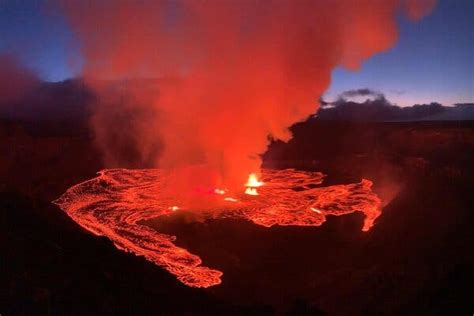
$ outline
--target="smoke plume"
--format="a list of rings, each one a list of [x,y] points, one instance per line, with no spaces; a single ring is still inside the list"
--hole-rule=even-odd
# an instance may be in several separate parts
[[[39,86],[40,80],[34,72],[23,65],[12,55],[7,54],[0,54],[0,111],[2,112],[6,110],[13,111],[13,104],[19,101],[26,96],[26,95]]]
[[[152,161],[153,165],[180,173],[181,182],[170,185],[181,190],[195,189],[197,183],[204,187],[224,186],[232,189],[241,188],[250,172],[258,172],[261,164],[260,155],[264,153],[271,138],[287,141],[292,137],[288,127],[296,122],[304,120],[317,110],[319,98],[330,83],[332,69],[339,65],[356,70],[366,58],[393,46],[397,38],[396,15],[403,11],[411,20],[419,19],[433,8],[434,1],[379,0],[294,1],[286,0],[264,1],[252,0],[230,1],[178,0],[174,1],[64,1],[63,7],[73,28],[82,42],[83,54],[85,58],[84,77],[96,89],[101,101],[93,121],[99,144],[112,160],[116,154],[110,141],[127,135],[146,162]],[[120,89],[110,84],[110,80],[121,80]],[[138,82],[133,78],[154,78]]]

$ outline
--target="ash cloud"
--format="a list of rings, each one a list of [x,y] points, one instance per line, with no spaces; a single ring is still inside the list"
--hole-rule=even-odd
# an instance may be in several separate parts
[[[309,117],[318,107],[317,100],[329,86],[332,69],[339,65],[356,70],[365,59],[394,45],[397,39],[396,15],[402,10],[412,20],[419,19],[433,8],[435,2],[426,0],[348,1],[145,1],[141,2],[119,0],[115,1],[61,1],[62,7],[73,29],[81,41],[85,61],[83,76],[99,98],[92,120],[98,143],[110,163],[116,163],[121,150],[116,145],[118,139],[126,138],[140,154],[145,162],[177,173],[176,179],[185,179],[182,183],[170,184],[177,191],[188,191],[198,185],[241,190],[249,173],[258,171],[261,164],[260,155],[266,151],[270,138],[287,141],[292,137],[288,127]],[[143,85],[134,83],[138,77],[161,78],[173,78],[172,82],[163,85],[159,80]],[[120,89],[113,88],[103,82],[110,80],[125,80]]]

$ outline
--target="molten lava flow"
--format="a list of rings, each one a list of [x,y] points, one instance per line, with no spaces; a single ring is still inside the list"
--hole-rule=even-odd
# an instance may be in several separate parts
[[[217,194],[224,195],[226,192],[226,190],[222,189],[216,189],[213,191]]]
[[[166,182],[174,175],[155,169],[130,170],[124,169],[107,169],[99,172],[97,177],[74,186],[67,190],[56,202],[68,215],[84,228],[99,236],[106,236],[113,241],[116,247],[122,250],[132,252],[164,268],[175,276],[183,283],[192,287],[208,287],[221,283],[222,272],[201,265],[201,258],[174,244],[176,237],[160,233],[140,223],[142,221],[170,214],[186,207],[183,202],[160,195]],[[323,182],[324,174],[317,172],[308,172],[288,170],[262,170],[262,182],[258,181],[255,175],[249,178],[250,185],[261,188],[258,196],[245,194],[236,197],[226,196],[227,192],[215,192],[217,196],[222,196],[222,204],[199,211],[210,219],[221,218],[241,218],[249,220],[256,224],[268,227],[275,225],[320,226],[329,214],[338,216],[355,212],[362,212],[365,216],[362,231],[368,231],[373,225],[375,220],[381,213],[381,202],[377,195],[371,191],[372,182],[364,179],[359,183],[318,187]]]

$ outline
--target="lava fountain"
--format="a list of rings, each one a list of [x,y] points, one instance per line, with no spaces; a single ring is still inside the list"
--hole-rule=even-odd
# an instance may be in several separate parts
[[[82,227],[99,236],[105,236],[115,243],[116,248],[144,257],[177,277],[179,281],[191,287],[209,287],[221,283],[222,272],[203,265],[199,256],[175,245],[176,237],[158,232],[140,222],[166,215],[183,210],[190,210],[184,201],[160,195],[170,177],[174,175],[159,169],[107,169],[99,172],[97,177],[72,187],[54,202]],[[207,208],[193,210],[210,219],[224,218],[245,219],[262,226],[269,227],[276,225],[321,226],[329,215],[339,216],[355,212],[362,212],[365,217],[362,227],[362,231],[368,231],[374,224],[375,219],[381,214],[381,202],[378,196],[371,190],[372,182],[364,179],[359,183],[321,187],[325,175],[319,172],[307,172],[290,169],[282,170],[273,170],[265,169],[261,172],[262,178],[260,182],[255,174],[251,175],[241,194],[231,195],[224,189],[216,189],[208,192],[218,202],[210,204]]]

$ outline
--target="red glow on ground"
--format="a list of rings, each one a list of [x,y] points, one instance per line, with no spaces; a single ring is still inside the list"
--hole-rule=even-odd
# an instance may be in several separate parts
[[[55,203],[80,225],[96,235],[105,236],[112,240],[117,248],[142,256],[173,274],[183,283],[192,287],[209,287],[221,283],[222,272],[203,266],[199,257],[174,244],[176,237],[160,233],[138,222],[169,214],[187,208],[181,201],[159,196],[165,182],[171,175],[156,169],[129,170],[125,169],[110,169],[101,171],[97,177],[74,186],[67,190]],[[371,191],[372,182],[364,179],[359,183],[319,187],[324,177],[323,173],[288,170],[262,170],[261,181],[266,184],[259,187],[258,195],[226,196],[226,192],[215,193],[223,202],[207,209],[195,210],[210,218],[243,218],[268,228],[274,225],[319,226],[325,222],[328,215],[338,216],[360,211],[365,215],[362,231],[368,231],[373,225],[375,220],[381,213],[381,202],[378,196]]]

